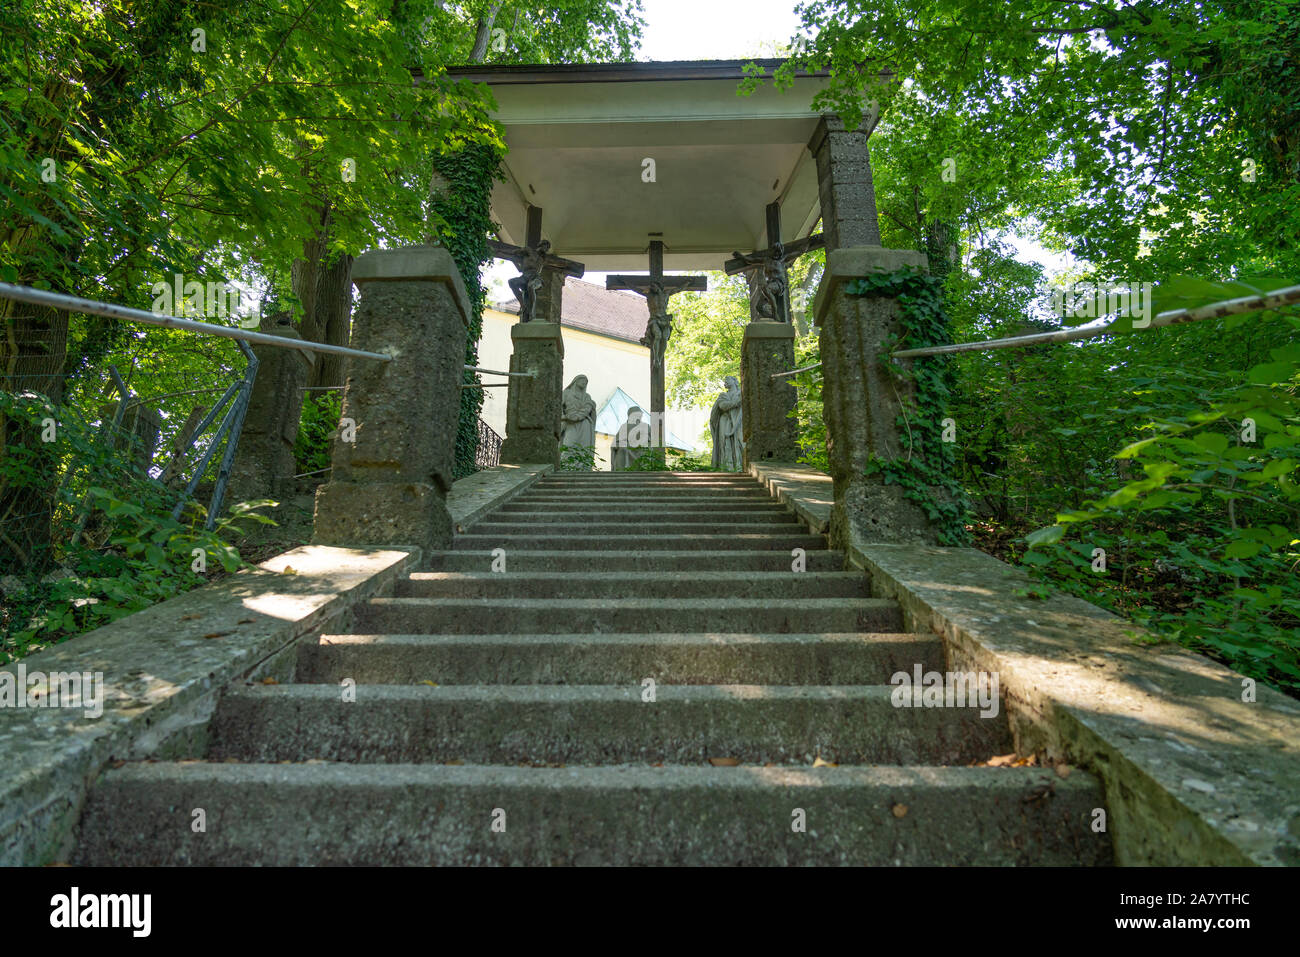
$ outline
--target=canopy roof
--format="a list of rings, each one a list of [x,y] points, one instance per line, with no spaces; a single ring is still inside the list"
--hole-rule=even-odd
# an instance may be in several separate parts
[[[619,387],[616,387],[599,411],[595,425],[595,432],[616,437],[619,429],[627,419],[629,410],[634,407],[640,408],[645,413],[648,422],[649,410],[646,406],[636,401]],[[696,451],[693,445],[683,440],[670,430],[666,430],[664,439],[666,447],[690,453]]]
[[[718,269],[734,250],[747,251],[767,247],[764,206],[781,201],[783,242],[807,236],[820,216],[816,170],[806,148],[818,121],[810,102],[826,81],[822,75],[799,75],[788,90],[778,91],[767,83],[747,98],[736,94],[746,61],[687,61],[559,66],[465,67],[448,72],[489,85],[499,107],[494,115],[506,132],[505,179],[492,194],[492,215],[503,227],[502,240],[522,246],[528,204],[543,208],[542,233],[557,255],[581,261],[592,271],[646,271],[649,240],[665,241],[665,269]],[[656,182],[642,182],[643,160],[654,159]],[[768,72],[783,61],[758,60]]]

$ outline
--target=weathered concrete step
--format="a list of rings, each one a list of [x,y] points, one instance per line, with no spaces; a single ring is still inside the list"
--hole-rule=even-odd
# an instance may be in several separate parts
[[[566,685],[356,685],[354,702],[343,700],[348,688],[323,684],[254,685],[230,689],[221,699],[209,727],[209,758],[267,762],[315,759],[367,763],[438,763],[456,760],[479,764],[552,763],[577,764],[645,763],[704,764],[711,758],[731,758],[747,763],[811,764],[816,757],[838,764],[967,764],[1011,751],[1009,727],[996,699],[987,719],[976,708],[894,707],[889,685],[843,686],[657,685],[655,702],[646,702],[640,681],[622,686]]]
[[[574,492],[528,493],[512,500],[510,504],[539,505],[549,506],[562,504],[585,505],[589,508],[599,507],[614,510],[631,510],[685,505],[726,508],[753,504],[780,505],[771,495],[757,491],[718,493],[690,492],[667,492],[659,494],[621,494],[587,493],[579,490]]]
[[[596,525],[614,526],[626,534],[630,527],[659,527],[663,525],[689,525],[697,528],[715,523],[761,525],[800,525],[795,516],[780,506],[764,506],[752,509],[710,508],[695,507],[666,509],[657,507],[624,511],[615,511],[585,506],[581,509],[558,509],[530,505],[528,510],[503,508],[490,514],[484,521],[494,524],[544,525],[549,532],[556,525],[576,524],[581,526]]]
[[[630,521],[641,520],[643,510],[653,509],[653,513],[668,516],[720,511],[732,514],[757,515],[791,515],[790,511],[782,504],[768,498],[746,501],[728,497],[724,499],[698,501],[662,501],[647,505],[640,503],[630,503],[624,498],[602,503],[587,496],[574,496],[542,502],[521,498],[502,506],[491,514],[499,516],[506,515],[543,513],[548,515],[563,514],[602,515],[607,522],[625,518]]]
[[[539,479],[537,484],[573,484],[578,483],[601,484],[695,484],[729,483],[757,484],[757,480],[746,473],[721,472],[580,472],[553,472]]]
[[[721,482],[678,484],[664,484],[621,482],[601,483],[580,482],[566,483],[539,483],[530,487],[526,494],[562,494],[567,495],[592,494],[653,497],[680,494],[708,494],[721,496],[759,492],[770,495],[758,482]]]
[[[650,533],[656,538],[673,535],[741,536],[748,535],[805,535],[805,527],[789,514],[782,523],[767,523],[760,521],[727,522],[714,520],[692,521],[649,517],[639,526],[631,522],[576,522],[554,521],[548,523],[536,521],[495,520],[500,516],[495,516],[471,526],[470,534],[483,536],[498,535],[520,535],[593,536],[638,534],[642,537]]]
[[[764,549],[788,552],[795,548],[809,549],[826,548],[826,541],[822,536],[807,534],[662,534],[556,535],[543,533],[535,534],[485,534],[470,533],[457,535],[452,548],[470,550],[490,550],[496,548],[511,550],[585,550],[618,551],[747,550]]]
[[[511,549],[506,556],[507,573],[534,571],[578,572],[597,571],[645,572],[691,570],[714,571],[789,571],[794,561],[788,551],[763,549],[707,550],[667,550],[647,551],[641,548],[617,552],[575,549],[559,551],[541,548],[532,550]],[[496,559],[490,550],[474,551],[462,543],[461,550],[429,553],[429,569],[441,571],[490,571]],[[804,550],[808,571],[838,571],[847,567],[843,553],[827,548],[824,542],[818,547]]]
[[[897,632],[903,628],[901,609],[894,600],[865,598],[770,599],[724,599],[712,598],[554,599],[496,598],[468,599],[416,598],[377,598],[355,606],[353,632],[376,634],[477,634],[640,633],[650,628],[667,632],[784,633]]]
[[[319,641],[299,644],[297,681],[336,684],[348,678],[360,684],[418,684],[428,680],[440,685],[467,684],[639,684],[648,677],[662,684],[882,684],[899,671],[910,673],[918,662],[924,671],[943,670],[943,644],[937,637],[907,633],[754,635],[725,633],[672,633],[603,635],[322,635]]]
[[[1078,770],[1064,781],[1039,769],[862,767],[823,768],[645,767],[539,768],[409,765],[132,763],[107,772],[91,793],[73,862],[91,866],[174,865],[874,865],[1104,865],[1112,862],[1109,838],[1090,829],[1091,810],[1104,804],[1096,779]],[[206,810],[207,831],[192,831],[192,810]],[[795,808],[806,815],[806,832],[794,831]]]
[[[493,573],[419,572],[396,582],[395,597],[503,598],[508,597],[543,598],[758,598],[762,599],[868,597],[866,576],[859,572],[793,572],[788,569],[782,572],[742,572],[708,571],[650,572],[631,577],[622,572],[525,572]]]

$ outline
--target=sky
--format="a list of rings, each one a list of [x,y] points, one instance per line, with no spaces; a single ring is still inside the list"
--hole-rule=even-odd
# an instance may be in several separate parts
[[[794,0],[643,0],[644,14],[647,23],[638,59],[649,60],[734,59],[757,55],[765,43],[787,43],[797,30],[799,21],[793,11]]]

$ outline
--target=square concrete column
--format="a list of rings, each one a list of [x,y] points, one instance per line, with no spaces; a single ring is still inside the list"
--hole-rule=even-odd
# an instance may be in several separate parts
[[[816,163],[819,183],[819,194],[826,250],[864,246],[877,246],[881,243],[867,141],[874,124],[869,119],[850,131],[838,116],[826,115],[821,118],[809,144],[809,149]]]
[[[900,332],[898,302],[893,298],[849,296],[843,288],[847,281],[874,273],[891,273],[908,265],[925,270],[926,258],[922,253],[884,249],[878,246],[828,251],[826,266],[814,307],[820,328],[824,413],[829,461],[835,494],[829,531],[832,545],[839,548],[870,543],[936,544],[937,533],[920,506],[904,497],[901,485],[885,485],[882,477],[864,474],[872,459],[896,460],[910,451],[900,417],[914,408],[912,381],[896,374],[878,357],[886,348],[886,341]],[[910,360],[901,360],[900,369],[910,366]],[[943,491],[931,490],[942,501]]]
[[[355,261],[351,278],[360,290],[351,343],[354,348],[392,355],[390,362],[348,357],[341,427],[335,441],[331,482],[317,491],[314,544],[371,546],[416,545],[426,552],[450,546],[454,530],[445,502],[452,480],[470,302],[454,262],[445,247],[419,246],[367,252]]]
[[[742,420],[745,464],[769,462],[795,462],[798,457],[797,422],[789,415],[796,407],[797,393],[789,377],[773,379],[772,374],[792,371],[795,367],[795,330],[789,323],[773,321],[752,321],[746,327],[742,344],[741,371]]]
[[[500,458],[501,464],[550,464],[559,467],[562,404],[564,351],[560,323],[535,321],[516,324],[510,329],[513,349],[509,372],[532,373],[530,378],[511,377],[508,385],[506,435],[501,448]]]
[[[561,323],[563,290],[566,278],[566,272],[553,268],[544,268],[541,274],[542,286],[538,289],[533,322]]]
[[[258,360],[258,368],[232,469],[227,500],[233,502],[270,497],[283,497],[292,491],[295,468],[294,448],[299,429],[304,393],[315,360],[313,354],[298,349],[258,345],[251,347]],[[288,339],[301,340],[301,335],[288,324],[274,325],[261,331]]]

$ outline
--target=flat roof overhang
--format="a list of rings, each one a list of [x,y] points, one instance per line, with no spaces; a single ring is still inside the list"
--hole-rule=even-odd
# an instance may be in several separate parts
[[[719,269],[732,252],[766,248],[765,205],[777,200],[782,204],[782,241],[808,236],[820,215],[816,169],[807,147],[820,117],[810,104],[827,80],[824,75],[799,75],[786,91],[766,84],[746,98],[736,92],[746,61],[690,61],[677,63],[635,63],[551,66],[466,67],[449,70],[451,75],[488,84],[499,106],[493,115],[504,129],[508,152],[504,161],[505,180],[492,191],[492,213],[507,243],[522,245],[528,204],[543,208],[542,233],[558,255],[583,262],[589,271],[646,271],[649,241],[664,241],[666,270]],[[655,183],[642,181],[644,159],[655,160]],[[758,60],[769,74],[781,60]]]

